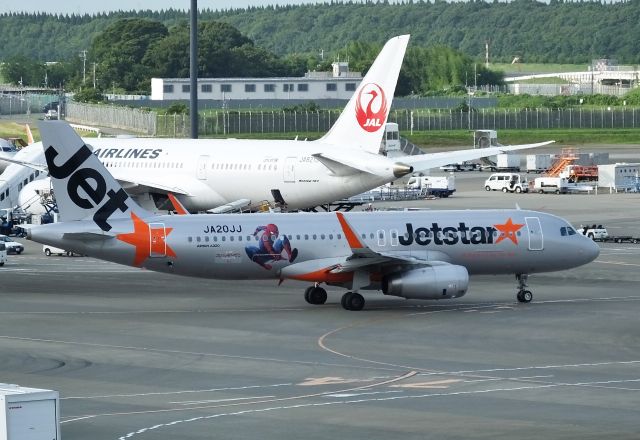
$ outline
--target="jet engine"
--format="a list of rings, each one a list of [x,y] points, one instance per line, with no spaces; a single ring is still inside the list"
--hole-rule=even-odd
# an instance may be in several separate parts
[[[382,290],[385,295],[390,295],[402,297],[409,299],[439,299],[460,297],[464,295],[468,289],[469,277],[466,267],[455,265],[440,265],[436,266],[424,267],[404,272],[392,274],[383,278],[382,283]]]

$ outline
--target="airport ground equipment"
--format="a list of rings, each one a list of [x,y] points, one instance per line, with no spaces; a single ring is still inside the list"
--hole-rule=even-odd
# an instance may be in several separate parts
[[[10,384],[0,384],[0,438],[8,440],[60,440],[59,416],[60,414],[59,395],[57,391],[24,387]]]
[[[566,194],[568,191],[568,180],[563,177],[539,177],[534,179],[533,184],[532,191],[542,194],[545,193]]]
[[[485,180],[484,187],[486,191],[493,191],[495,190],[505,192],[503,193],[512,192],[519,193],[528,191],[528,183],[520,174],[514,173],[494,173],[489,176],[489,178]]]

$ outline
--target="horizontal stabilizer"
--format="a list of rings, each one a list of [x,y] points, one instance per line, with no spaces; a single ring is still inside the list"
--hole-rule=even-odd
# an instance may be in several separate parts
[[[63,233],[63,239],[75,240],[84,241],[102,241],[115,238],[115,236],[110,234],[102,233],[82,232],[77,233]]]

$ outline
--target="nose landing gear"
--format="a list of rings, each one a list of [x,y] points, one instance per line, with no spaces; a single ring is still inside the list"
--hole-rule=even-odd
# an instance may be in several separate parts
[[[528,278],[528,274],[516,274],[516,279],[518,282],[518,287],[517,300],[522,303],[528,303],[532,301],[533,295],[531,291],[526,289],[527,285],[526,283]]]

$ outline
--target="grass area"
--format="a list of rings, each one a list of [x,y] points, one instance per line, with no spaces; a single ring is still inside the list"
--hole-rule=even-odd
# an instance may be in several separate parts
[[[596,144],[612,144],[616,145],[623,144],[640,144],[640,129],[614,129],[610,130],[590,129],[555,129],[551,130],[498,130],[498,136],[499,142],[505,145],[541,142],[554,139],[558,144],[573,145]],[[400,133],[417,145],[428,148],[438,146],[468,146],[473,144],[472,133],[466,130],[444,130],[442,131],[432,131],[414,132],[413,136],[406,133]]]
[[[564,72],[587,71],[587,64],[560,64],[552,63],[548,64],[536,63],[520,63],[516,64],[504,63],[494,63],[489,65],[492,70],[501,70],[507,73],[547,73]]]
[[[599,144],[608,145],[640,144],[640,129],[615,129],[611,130],[589,129],[555,129],[551,130],[498,130],[499,141],[505,145],[541,142],[551,140],[555,140],[558,144],[569,145]],[[467,130],[435,130],[415,132],[411,135],[406,132],[401,132],[401,136],[405,137],[417,145],[425,148],[449,146],[454,147],[469,146],[473,145],[473,133]],[[296,138],[312,140],[320,138],[324,133],[281,133],[259,134],[233,134],[228,137],[243,139],[292,139]],[[219,139],[226,136],[218,136]]]
[[[10,122],[0,121],[0,138],[14,138],[18,137],[23,139],[26,143],[27,139],[27,136],[24,124],[19,124],[14,122]],[[40,140],[40,136],[39,131],[36,126],[30,126],[33,136],[36,141]]]

